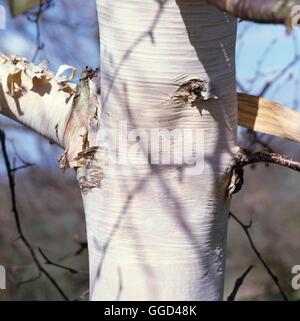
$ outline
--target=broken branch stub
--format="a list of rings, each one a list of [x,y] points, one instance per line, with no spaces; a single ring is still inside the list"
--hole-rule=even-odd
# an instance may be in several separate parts
[[[241,126],[249,129],[267,134],[289,139],[296,142],[300,143],[300,113],[280,104],[261,97],[249,95],[242,93],[238,93],[238,124]]]

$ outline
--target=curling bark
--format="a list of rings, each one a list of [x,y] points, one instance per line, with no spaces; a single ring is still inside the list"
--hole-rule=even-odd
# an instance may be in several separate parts
[[[42,63],[38,66],[34,66],[24,58],[12,56],[8,57],[1,54],[0,59],[0,113],[28,127],[62,147],[65,147],[65,129],[67,120],[72,109],[75,85],[69,82],[73,75],[69,77],[62,76],[63,72],[69,69],[74,73],[74,69],[68,66],[62,66],[56,75],[49,71],[46,63]]]

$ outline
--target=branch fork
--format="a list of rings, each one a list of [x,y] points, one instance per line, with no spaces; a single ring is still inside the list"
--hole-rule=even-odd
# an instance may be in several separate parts
[[[244,166],[251,165],[257,163],[274,164],[282,166],[300,172],[300,163],[292,160],[285,155],[275,153],[271,153],[266,151],[255,152],[253,153],[248,150],[244,148],[240,148],[238,152],[235,155],[231,165],[228,169],[226,174],[230,177],[229,183],[226,189],[227,196],[230,200],[233,194],[238,193],[241,189],[243,185],[244,181]]]

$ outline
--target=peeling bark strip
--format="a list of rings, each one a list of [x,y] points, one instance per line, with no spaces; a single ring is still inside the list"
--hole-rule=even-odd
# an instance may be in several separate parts
[[[293,13],[293,9],[296,5],[300,5],[300,0],[207,0],[207,2],[211,4],[216,6],[222,10],[226,11],[231,14],[245,20],[249,20],[261,23],[273,23],[284,24],[288,26],[288,27],[292,27],[292,23],[295,13]]]
[[[234,165],[231,166],[228,171],[227,174],[229,178],[229,183],[226,189],[226,198],[231,199],[233,194],[237,193],[241,190],[244,183],[244,170],[242,166],[237,165],[238,161],[234,159]]]
[[[66,65],[60,67],[56,75],[48,70],[48,62],[44,61],[37,66],[30,63],[27,59],[14,56],[9,57],[2,55],[0,58],[0,63],[2,67],[7,65],[6,78],[2,78],[4,91],[16,100],[31,90],[36,92],[40,87],[49,85],[51,80],[54,79],[59,86],[59,90],[66,92],[71,96],[74,92],[74,87],[67,83],[69,81],[73,79],[76,71],[73,67]],[[69,77],[61,76],[68,70],[72,71]]]
[[[98,128],[98,122],[100,110],[99,99],[100,90],[98,80],[98,71],[87,69],[82,73],[78,86],[70,82],[75,77],[76,68],[66,65],[60,66],[56,74],[48,70],[48,65],[46,61],[36,66],[31,63],[25,58],[13,56],[9,57],[0,54],[0,113],[27,126],[65,149],[64,155],[59,160],[60,167],[64,169],[86,167],[86,173],[91,174],[86,176],[86,180],[92,179],[89,186],[96,187],[100,186],[100,179],[102,174],[94,175],[94,171],[87,168],[94,163],[97,150],[96,139]]]
[[[101,166],[93,165],[89,165],[91,166],[81,167],[76,169],[76,173],[80,189],[83,194],[87,193],[91,190],[95,188],[100,188],[101,186],[101,180],[103,179],[104,175],[103,170]]]
[[[96,138],[99,127],[100,111],[99,97],[100,93],[100,87],[98,74],[99,70],[92,70],[87,68],[81,75],[79,83],[76,90],[73,107],[66,125],[64,138],[66,148],[64,153],[59,160],[59,165],[62,169],[75,168],[80,188],[84,195],[93,188],[99,188],[101,185],[101,181],[104,175],[101,166],[102,157],[101,148],[97,145]]]
[[[244,172],[243,168],[248,165],[259,163],[270,163],[279,165],[285,167],[289,168],[298,172],[300,172],[300,163],[290,159],[285,155],[273,153],[266,152],[264,151],[252,153],[245,149],[242,148],[237,152],[232,164],[227,171],[227,175],[231,178],[227,187],[227,197],[231,200],[232,195],[239,192],[243,186],[244,178],[243,176]]]
[[[65,152],[59,160],[59,164],[62,169],[81,167],[91,163],[98,148],[96,145],[96,137],[98,128],[100,107],[98,94],[99,92],[99,86],[92,80],[96,75],[98,71],[94,71],[90,69],[87,69],[82,72],[79,83],[76,90],[73,107],[66,125],[64,138],[66,147]]]

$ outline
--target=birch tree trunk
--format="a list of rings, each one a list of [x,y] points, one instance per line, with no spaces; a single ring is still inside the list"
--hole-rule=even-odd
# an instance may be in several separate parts
[[[225,191],[227,181],[225,173],[231,159],[236,142],[237,110],[235,84],[235,50],[236,20],[201,0],[140,1],[136,0],[117,1],[99,0],[98,4],[101,51],[101,115],[100,132],[107,137],[110,147],[117,146],[118,162],[109,161],[101,165],[102,176],[100,186],[83,193],[87,224],[90,266],[90,294],[92,300],[221,300],[223,295],[227,221],[229,203]],[[168,158],[168,152],[148,138],[153,136],[153,129],[168,132],[178,130],[171,149],[178,156],[174,147],[182,139],[181,130],[188,129],[194,132],[193,136],[184,135],[183,144],[186,150],[192,146],[197,155],[197,165],[193,167],[185,162],[175,165],[157,164],[157,155]],[[115,139],[117,128],[121,133],[116,144]],[[128,144],[125,132],[124,127],[128,130]]]
[[[124,0],[120,1],[98,0],[101,52],[101,94],[99,103],[96,85],[84,74],[77,90],[64,79],[45,72],[43,66],[33,68],[28,62],[2,57],[0,62],[0,112],[30,127],[65,148],[65,152],[60,161],[61,166],[75,168],[82,193],[86,217],[90,267],[90,300],[223,300],[227,222],[229,205],[226,189],[229,180],[226,173],[236,145],[237,107],[235,80],[235,53],[236,19],[201,0]]]

